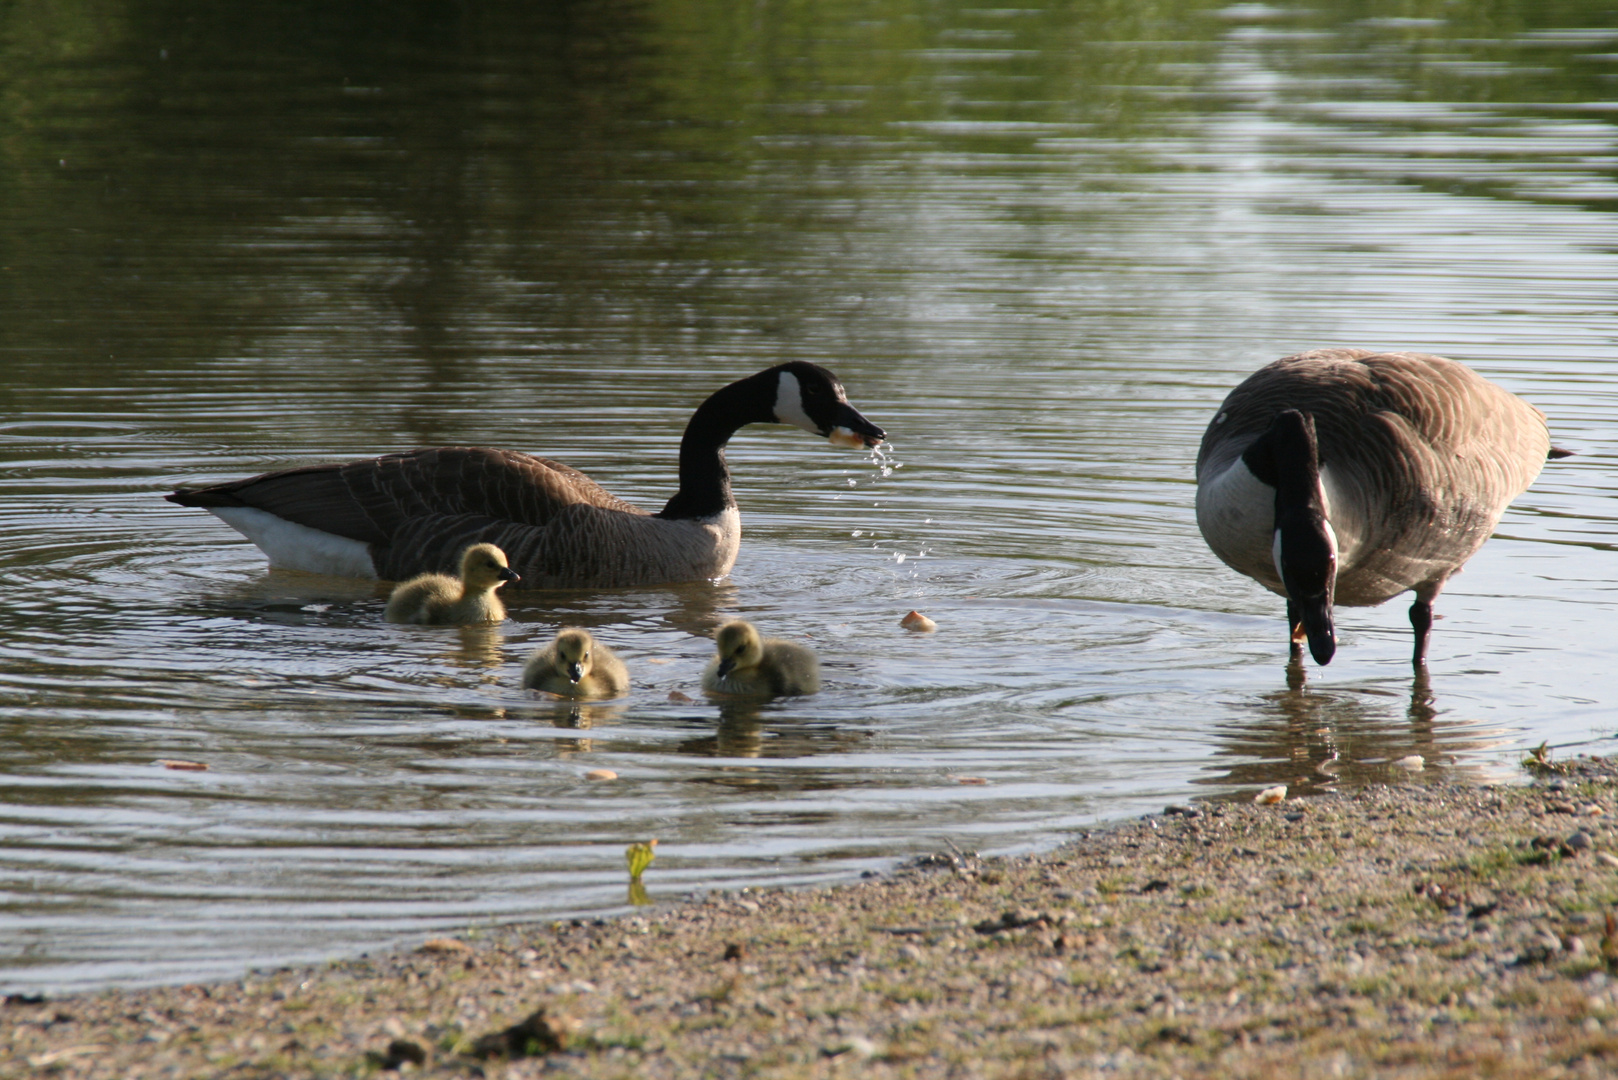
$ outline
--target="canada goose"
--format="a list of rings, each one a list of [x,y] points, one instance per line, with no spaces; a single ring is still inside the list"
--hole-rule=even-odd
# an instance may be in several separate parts
[[[788,423],[849,447],[878,447],[886,436],[848,403],[841,383],[825,368],[796,360],[770,368],[718,390],[699,406],[684,431],[679,454],[679,489],[660,512],[652,515],[612,495],[579,471],[550,460],[512,451],[471,447],[426,449],[349,462],[307,466],[171,493],[167,500],[209,510],[264,550],[272,566],[348,576],[398,580],[429,571],[445,572],[466,544],[492,541],[507,551],[526,588],[612,587],[719,578],[730,572],[740,543],[740,520],[724,456],[725,444],[739,428],[750,423]]]
[[[812,694],[820,689],[819,663],[814,653],[804,646],[776,638],[761,638],[756,628],[746,621],[735,620],[721,626],[716,637],[717,653],[705,670],[702,682],[704,690],[720,693],[759,695],[787,695]]]
[[[519,575],[510,569],[504,552],[496,545],[484,543],[469,546],[461,557],[459,578],[433,573],[419,575],[398,585],[391,594],[384,612],[387,622],[423,625],[454,625],[499,622],[506,618],[506,609],[494,591],[507,582],[519,581]]]
[[[573,698],[601,698],[622,696],[630,689],[627,668],[610,648],[595,641],[589,631],[578,628],[563,628],[551,644],[534,652],[525,664],[521,686]]]
[[[1372,606],[1410,589],[1416,592],[1409,614],[1414,633],[1413,664],[1425,666],[1434,600],[1449,579],[1487,540],[1507,505],[1533,482],[1547,458],[1569,453],[1552,447],[1543,413],[1457,362],[1432,355],[1341,348],[1316,350],[1284,358],[1261,369],[1230,392],[1205,432],[1197,460],[1197,520],[1206,542],[1223,562],[1286,598],[1292,657],[1299,658],[1304,639],[1317,663],[1328,664],[1335,651],[1332,605]]]

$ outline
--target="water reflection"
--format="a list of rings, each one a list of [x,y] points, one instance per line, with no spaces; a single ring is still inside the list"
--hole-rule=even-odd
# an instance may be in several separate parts
[[[1347,691],[1310,689],[1302,663],[1287,664],[1285,689],[1262,695],[1254,702],[1252,720],[1222,725],[1219,756],[1239,759],[1239,763],[1195,782],[1205,785],[1239,785],[1245,789],[1285,784],[1294,797],[1370,783],[1395,783],[1465,776],[1477,781],[1508,778],[1512,771],[1503,765],[1484,765],[1485,755],[1512,743],[1511,734],[1463,720],[1444,719],[1427,671],[1412,677],[1402,711],[1394,704],[1401,696],[1386,685],[1364,685]]]

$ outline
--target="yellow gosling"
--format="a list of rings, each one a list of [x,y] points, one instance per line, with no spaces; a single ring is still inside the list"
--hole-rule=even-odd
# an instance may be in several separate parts
[[[394,623],[425,625],[464,625],[500,622],[506,618],[506,610],[495,591],[507,582],[519,580],[519,575],[510,569],[504,552],[496,545],[484,543],[471,546],[462,554],[460,578],[431,573],[419,575],[397,586],[390,597],[384,613],[385,620]]]
[[[534,652],[525,665],[522,677],[522,686],[570,698],[608,698],[622,696],[630,689],[627,668],[611,649],[595,641],[588,631],[578,628],[564,628],[551,644]]]
[[[804,646],[776,638],[763,638],[752,624],[742,620],[736,620],[722,625],[716,637],[717,653],[706,669],[702,682],[704,690],[714,693],[755,695],[796,695],[817,693],[820,688],[819,662],[814,653]]]

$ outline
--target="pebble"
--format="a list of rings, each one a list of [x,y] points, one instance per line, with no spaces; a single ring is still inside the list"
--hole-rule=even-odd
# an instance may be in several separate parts
[[[585,779],[590,780],[613,780],[618,778],[618,774],[614,771],[609,769],[594,769],[585,773]]]
[[[1254,798],[1254,802],[1260,805],[1268,805],[1279,804],[1285,800],[1289,789],[1286,785],[1277,785],[1261,790]]]
[[[862,1060],[874,1057],[878,1051],[874,1042],[867,1038],[860,1036],[851,1036],[840,1043],[826,1049],[825,1055],[829,1057],[836,1057],[847,1054]]]
[[[1413,772],[1423,771],[1425,766],[1425,760],[1422,755],[1414,754],[1397,759],[1391,762],[1392,767]]]
[[[1603,851],[1596,854],[1595,858],[1604,865],[1614,867],[1618,867],[1618,857],[1608,852]]]
[[[1565,844],[1570,850],[1581,851],[1590,849],[1592,845],[1592,838],[1586,831],[1578,830],[1566,839]]]

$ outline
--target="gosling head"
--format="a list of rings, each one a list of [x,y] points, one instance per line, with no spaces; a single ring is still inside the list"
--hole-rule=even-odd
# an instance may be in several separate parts
[[[556,640],[557,667],[576,685],[591,671],[591,655],[594,644],[592,636],[586,630],[574,628],[561,631]]]
[[[763,657],[762,640],[754,625],[742,620],[735,620],[721,626],[716,636],[716,643],[719,662],[716,673],[719,679],[727,678],[736,669],[747,669],[758,665]]]
[[[510,569],[505,553],[496,545],[488,543],[480,543],[467,548],[461,559],[461,577],[467,589],[474,591],[485,591],[498,588],[507,582],[520,580],[520,575]]]

